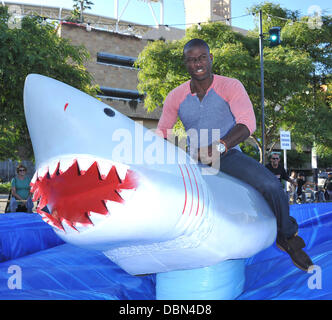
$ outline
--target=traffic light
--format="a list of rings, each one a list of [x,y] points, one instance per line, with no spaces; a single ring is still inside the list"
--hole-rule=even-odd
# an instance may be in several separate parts
[[[279,27],[273,27],[269,29],[269,35],[270,47],[274,47],[275,46],[280,45],[281,41],[280,36],[280,32],[281,28]]]

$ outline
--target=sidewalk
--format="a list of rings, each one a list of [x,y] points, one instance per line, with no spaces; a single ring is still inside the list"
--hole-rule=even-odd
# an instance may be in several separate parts
[[[0,201],[0,214],[1,214],[5,212],[6,202],[4,201]],[[7,200],[8,198],[8,194],[0,194],[0,200]]]

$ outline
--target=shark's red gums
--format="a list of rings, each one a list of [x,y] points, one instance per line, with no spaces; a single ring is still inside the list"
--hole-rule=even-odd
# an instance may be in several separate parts
[[[123,180],[120,178],[115,166],[110,167],[108,174],[106,175],[99,171],[97,162],[93,162],[86,172],[85,170],[80,171],[78,164],[77,159],[73,159],[73,163],[64,173],[59,169],[60,165],[60,160],[55,171],[50,174],[48,170],[44,173],[44,176],[38,177],[35,182],[31,183],[31,190],[34,194],[34,201],[40,200],[36,211],[49,223],[60,229],[64,230],[62,223],[63,221],[73,228],[78,224],[83,225],[88,225],[93,224],[89,217],[92,211],[94,213],[104,215],[108,214],[107,201],[113,201],[121,203],[124,201],[120,194],[122,189],[135,189],[137,185],[137,180],[134,173],[128,169]],[[47,206],[47,210],[42,210]],[[51,209],[51,213],[46,211]]]

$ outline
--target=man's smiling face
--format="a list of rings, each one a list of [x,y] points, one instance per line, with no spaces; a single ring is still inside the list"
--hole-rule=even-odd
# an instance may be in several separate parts
[[[210,77],[212,73],[212,65],[213,57],[205,46],[195,46],[184,51],[184,61],[188,72],[193,79],[201,81],[206,79]]]

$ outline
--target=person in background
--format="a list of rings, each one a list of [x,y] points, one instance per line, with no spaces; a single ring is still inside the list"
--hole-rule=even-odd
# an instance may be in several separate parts
[[[11,188],[12,196],[10,202],[10,211],[13,212],[19,211],[22,212],[27,212],[32,213],[33,205],[30,192],[30,178],[26,175],[27,171],[26,167],[20,164],[17,168],[17,176],[12,179],[11,184]]]
[[[314,183],[307,181],[303,172],[301,172],[298,174],[297,185],[298,185],[297,192],[297,198],[298,198],[297,202],[300,203],[300,202],[304,203],[308,202],[308,200],[306,194],[306,193],[310,193],[310,201],[313,202],[315,201],[315,196],[314,191],[309,187],[314,187],[315,185]]]
[[[289,202],[293,204],[296,203],[297,195],[297,185],[296,181],[297,179],[297,175],[296,171],[292,171],[290,177],[290,179],[292,179],[294,183],[288,182],[287,180],[287,191],[289,198]]]
[[[270,157],[270,163],[266,165],[266,168],[270,170],[276,177],[281,183],[283,179],[284,180],[290,183],[296,187],[296,180],[289,176],[284,168],[280,163],[280,157],[278,153],[272,153]]]
[[[328,177],[325,182],[323,187],[324,191],[325,198],[327,201],[331,201],[332,199],[332,172],[329,172],[328,175]]]

